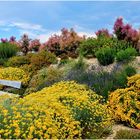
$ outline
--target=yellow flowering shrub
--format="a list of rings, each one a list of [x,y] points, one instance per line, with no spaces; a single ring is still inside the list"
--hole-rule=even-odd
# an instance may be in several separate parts
[[[45,88],[40,91],[28,95],[21,99],[16,99],[18,100],[13,101],[10,107],[4,107],[6,106],[1,107],[0,112],[0,134],[2,138],[11,138],[15,139],[20,138],[24,139],[26,138],[30,139],[34,138],[53,139],[64,139],[85,138],[89,138],[93,132],[93,134],[102,128],[102,130],[110,126],[110,117],[108,113],[107,107],[101,103],[102,99],[101,97],[85,87],[84,85],[79,85],[73,81],[68,82],[60,82],[50,87]]]
[[[12,80],[21,81],[22,83],[22,85],[26,86],[27,85],[29,80],[29,76],[21,69],[19,68],[15,68],[9,67],[7,68],[0,68],[0,79],[8,80]]]
[[[0,104],[1,106],[4,102],[6,100],[12,97],[8,94],[0,94]]]
[[[128,78],[128,85],[127,83],[128,87],[133,87],[133,90],[137,91],[140,90],[140,74],[136,74],[136,75],[129,77]]]
[[[109,97],[109,106],[113,114],[114,118],[118,121],[120,121],[132,126],[133,127],[138,127],[136,128],[140,129],[140,74],[138,74],[131,77],[128,77],[128,87],[124,89],[118,89],[111,93]]]

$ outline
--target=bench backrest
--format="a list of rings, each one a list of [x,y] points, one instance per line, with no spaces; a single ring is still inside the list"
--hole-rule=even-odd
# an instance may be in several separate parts
[[[0,85],[3,85],[13,87],[19,89],[21,88],[21,82],[20,81],[16,81],[4,80],[0,80]]]
[[[0,80],[0,85],[3,85],[15,88],[20,89],[21,87],[21,82],[20,81],[16,81],[4,80]],[[4,93],[6,92],[0,91],[1,94]]]

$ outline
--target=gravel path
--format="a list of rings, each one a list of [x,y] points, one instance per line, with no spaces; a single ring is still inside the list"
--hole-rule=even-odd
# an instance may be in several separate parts
[[[129,130],[140,131],[137,129],[131,128],[123,125],[121,124],[115,124],[112,128],[112,132],[113,130],[112,134],[107,137],[106,140],[112,140],[110,139],[114,140],[114,138],[116,135],[117,131],[122,130]]]
[[[116,66],[121,67],[122,64],[120,63],[115,62],[112,64],[105,66],[100,65],[97,59],[98,58],[93,58],[89,59],[84,59],[87,64],[89,64],[89,69],[92,70],[93,68],[99,70],[97,69],[102,69],[109,72],[113,70]],[[140,56],[136,57],[136,59],[130,63],[130,65],[135,66],[139,74],[140,72]]]

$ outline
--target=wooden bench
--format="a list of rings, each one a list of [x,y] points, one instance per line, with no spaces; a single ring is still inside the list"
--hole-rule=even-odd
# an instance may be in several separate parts
[[[0,80],[0,85],[2,85],[15,88],[18,89],[22,88],[21,87],[21,82],[20,81],[16,81],[6,80]],[[9,92],[0,91],[0,94],[4,94]]]

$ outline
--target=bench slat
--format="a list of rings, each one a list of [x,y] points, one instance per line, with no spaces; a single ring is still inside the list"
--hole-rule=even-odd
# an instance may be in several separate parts
[[[5,94],[10,94],[7,92],[0,91],[0,95]]]
[[[0,85],[3,85],[13,87],[19,89],[21,88],[21,82],[19,81],[14,81],[4,80],[0,80]]]

